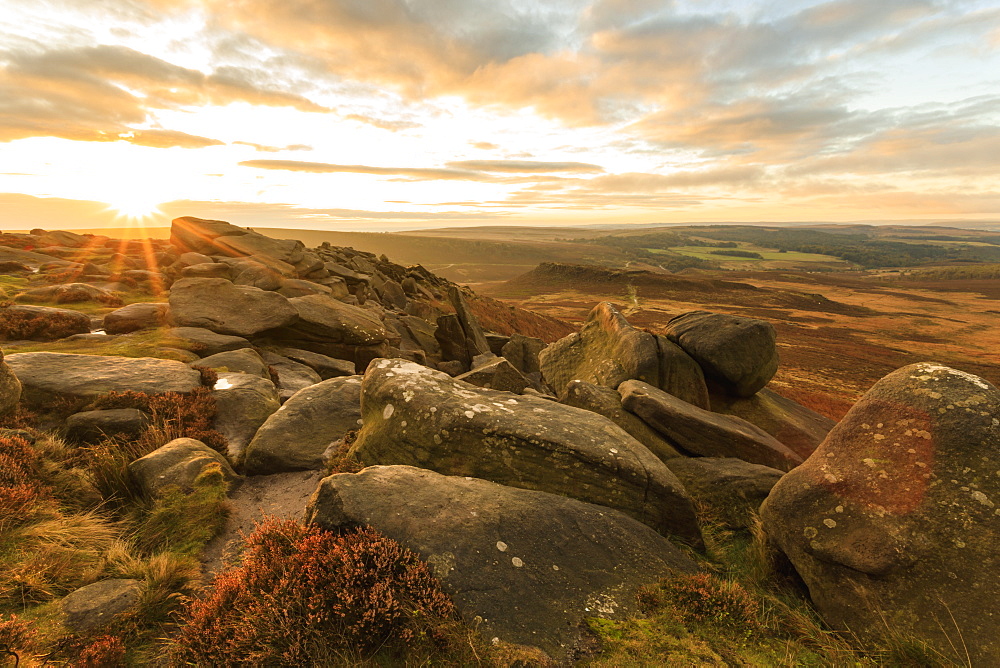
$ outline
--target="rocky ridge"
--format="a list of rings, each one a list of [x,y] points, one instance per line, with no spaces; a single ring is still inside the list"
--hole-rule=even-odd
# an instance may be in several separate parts
[[[580,331],[552,341],[484,328],[486,311],[475,295],[418,266],[402,267],[386,258],[326,244],[311,250],[295,240],[273,239],[227,223],[187,217],[174,220],[170,240],[127,242],[61,231],[0,235],[1,270],[22,289],[0,311],[0,336],[9,352],[0,362],[0,415],[13,412],[19,401],[81,407],[106,392],[209,394],[217,408],[212,426],[224,444],[211,447],[193,438],[176,439],[128,465],[135,485],[151,497],[172,489],[188,494],[204,476],[216,476],[235,490],[243,479],[316,471],[346,460],[368,468],[323,478],[301,516],[328,529],[369,525],[418,553],[430,564],[466,620],[480,620],[489,637],[539,648],[558,661],[570,660],[582,641],[580,626],[587,617],[618,619],[635,614],[635,591],[671,571],[694,572],[699,568],[673,541],[704,549],[697,508],[712,506],[730,527],[746,528],[764,499],[763,518],[773,544],[791,559],[821,613],[836,627],[849,629],[860,604],[835,587],[848,574],[871,608],[882,610],[936,645],[945,642],[916,613],[927,597],[907,565],[922,554],[922,577],[953,613],[965,604],[946,595],[945,577],[961,569],[961,587],[996,594],[990,552],[974,547],[973,533],[995,546],[1000,512],[992,513],[998,463],[988,463],[997,420],[996,390],[977,379],[932,366],[903,370],[876,386],[839,426],[765,388],[779,365],[773,327],[761,320],[695,311],[676,318],[662,335],[633,328],[611,303],[597,304]],[[90,443],[108,432],[142,431],[150,416],[133,409],[101,409],[70,413],[56,427],[74,442]],[[999,620],[974,619],[959,609],[977,656],[989,656]],[[564,334],[566,327],[538,318],[538,327]],[[938,461],[929,479],[913,467]],[[113,347],[146,355],[97,354]],[[953,507],[944,520],[935,514],[941,505]]]

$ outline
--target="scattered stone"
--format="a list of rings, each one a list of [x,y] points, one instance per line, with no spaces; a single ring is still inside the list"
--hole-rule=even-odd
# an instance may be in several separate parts
[[[708,506],[710,513],[728,528],[737,530],[749,528],[761,504],[774,486],[783,475],[782,471],[765,466],[750,463],[734,458],[696,457],[680,457],[665,461],[669,469],[677,475],[692,498]]]
[[[355,375],[357,370],[354,362],[335,358],[309,351],[281,347],[274,350],[274,352],[290,360],[308,366],[318,374],[322,380],[327,380],[332,378]]]
[[[627,381],[619,387],[623,407],[643,419],[647,424],[685,452],[703,456],[730,457],[787,471],[801,463],[803,459],[761,429],[739,418],[717,414],[698,408],[648,384],[637,381]]]
[[[169,304],[165,303],[145,302],[137,302],[123,307],[105,315],[103,322],[103,328],[109,334],[125,334],[143,329],[163,326],[169,322]]]
[[[218,464],[225,481],[231,485],[237,480],[237,476],[224,456],[198,440],[189,438],[179,438],[171,441],[149,454],[130,463],[127,467],[130,475],[145,495],[153,498],[161,496],[174,486],[185,492],[192,491],[197,478],[210,467]]]
[[[221,373],[212,393],[216,403],[216,415],[211,427],[223,434],[228,444],[227,456],[231,463],[239,461],[246,447],[262,424],[280,408],[278,390],[270,380],[245,373]]]
[[[995,613],[1000,594],[998,545],[1000,541],[1000,390],[977,376],[930,362],[903,367],[880,380],[860,399],[804,464],[782,478],[762,506],[761,515],[768,537],[787,556],[807,586],[816,609],[833,628],[876,639],[886,631],[925,641],[946,660],[963,665],[993,665],[1000,654],[1000,616]]]
[[[172,320],[176,326],[201,327],[218,333],[240,336],[251,336],[266,330],[290,325],[298,319],[298,313],[289,300],[278,294],[249,286],[237,285],[222,278],[185,278],[174,283],[171,288],[169,299]]]
[[[151,424],[151,418],[149,414],[133,408],[111,409],[87,411],[74,414],[67,418],[65,424],[65,431],[67,440],[85,443],[95,442],[106,436],[123,435],[135,438],[140,436]]]
[[[698,362],[707,376],[718,383],[725,391],[740,397],[749,397],[764,387],[776,373],[779,361],[776,345],[776,333],[773,326],[767,321],[725,314],[716,314],[703,311],[693,311],[672,318],[667,324],[667,336]]]
[[[43,402],[60,397],[81,399],[94,397],[112,391],[132,391],[160,394],[168,392],[188,393],[201,385],[200,373],[177,361],[149,358],[129,358],[113,356],[83,355],[46,352],[8,354],[6,361],[22,384],[25,396],[33,401]]]
[[[143,583],[133,579],[105,579],[78,589],[64,597],[60,602],[60,607],[63,614],[63,622],[70,631],[77,633],[84,633],[92,631],[110,623],[115,616],[126,612],[138,604],[144,589]]]
[[[297,392],[258,429],[253,439],[247,447],[242,460],[242,468],[249,476],[299,470],[319,469],[323,467],[322,455],[329,445],[343,437],[348,430],[358,430],[361,418],[360,398],[361,394],[361,375],[327,380]]]
[[[671,533],[699,547],[702,539],[689,498],[676,478],[659,459],[615,424],[597,414],[537,398],[478,388],[412,362],[385,359],[376,361],[367,369],[362,388],[363,426],[350,452],[364,464],[403,464],[431,469],[449,475],[473,476],[516,487],[557,493],[620,510],[662,533]]]
[[[694,573],[698,567],[675,546],[646,526],[621,513],[562,496],[500,485],[474,478],[449,476],[406,466],[372,466],[357,474],[342,474],[325,478],[311,499],[306,515],[307,521],[332,530],[367,524],[416,553],[427,562],[466,621],[481,620],[480,632],[507,642],[538,647],[559,661],[568,660],[581,639],[586,618],[626,619],[637,614],[635,590],[675,571]]]

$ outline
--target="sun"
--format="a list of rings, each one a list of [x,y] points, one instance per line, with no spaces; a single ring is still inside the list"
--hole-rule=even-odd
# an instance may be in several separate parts
[[[123,192],[108,200],[109,208],[117,212],[117,217],[131,219],[144,219],[163,213],[158,209],[161,202],[142,193],[133,193]]]

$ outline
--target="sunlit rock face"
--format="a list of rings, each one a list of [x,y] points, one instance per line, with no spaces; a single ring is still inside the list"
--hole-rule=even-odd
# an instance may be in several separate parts
[[[976,376],[935,364],[924,363],[905,367],[881,379],[852,409],[804,464],[782,477],[760,509],[768,535],[788,557],[805,582],[818,609],[830,625],[869,637],[889,629],[914,634],[964,665],[969,657],[974,665],[993,665],[1000,654],[1000,580],[997,576],[1000,550],[1000,391]]]

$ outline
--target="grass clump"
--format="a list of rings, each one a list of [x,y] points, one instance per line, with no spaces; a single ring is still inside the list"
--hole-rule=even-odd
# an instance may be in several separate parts
[[[367,528],[341,534],[289,521],[268,520],[247,538],[242,564],[218,576],[207,596],[186,606],[183,625],[175,640],[174,657],[177,662],[201,665],[269,665],[278,666],[325,665],[370,657],[377,652],[406,656],[446,641],[446,636],[436,629],[455,623],[455,608],[423,562],[393,541]]]

